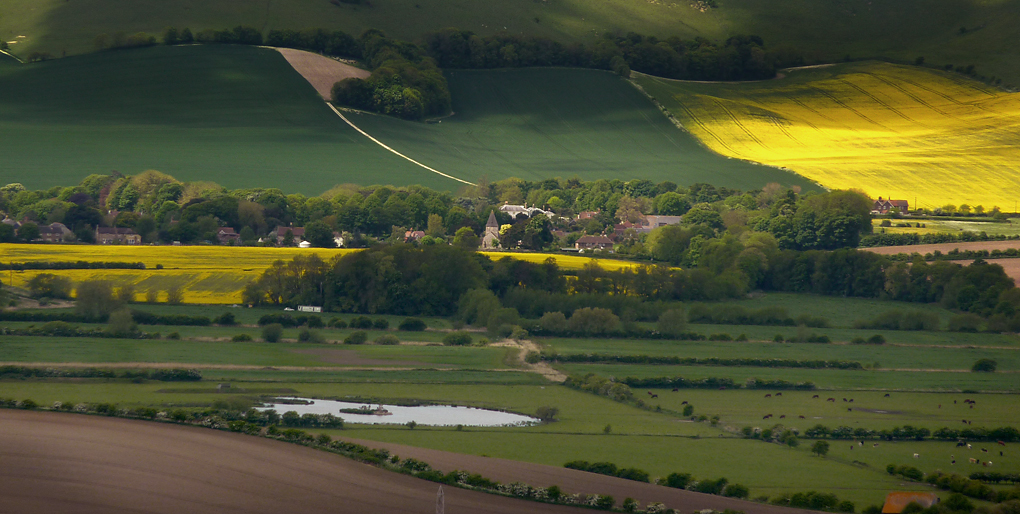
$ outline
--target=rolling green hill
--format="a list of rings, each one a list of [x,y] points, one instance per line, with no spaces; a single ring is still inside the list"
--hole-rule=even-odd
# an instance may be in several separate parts
[[[692,0],[542,0],[502,0],[494,3],[471,0],[371,0],[370,6],[334,5],[325,0],[259,1],[221,0],[6,0],[0,16],[0,39],[17,42],[11,49],[23,57],[37,50],[58,56],[92,51],[96,34],[144,31],[157,34],[169,25],[202,29],[221,29],[243,24],[261,29],[321,27],[359,33],[368,28],[378,28],[393,36],[413,40],[425,32],[453,26],[485,35],[504,30],[512,34],[536,34],[567,42],[589,40],[603,33],[634,31],[658,36],[705,37],[718,40],[737,33],[761,35],[770,45],[791,44],[813,59],[828,60],[883,57],[912,61],[921,55],[933,64],[976,65],[980,74],[1000,77],[1013,84],[1020,84],[1020,60],[1015,42],[1020,19],[1020,0],[900,0],[892,3],[869,0],[790,0],[781,3],[757,0],[718,0],[718,8],[701,11]]]
[[[339,183],[381,184],[420,184],[439,189],[455,189],[462,186],[389,153],[349,127],[324,104],[309,84],[274,50],[239,46],[186,46],[104,52],[26,65],[0,65],[0,147],[5,158],[0,166],[0,183],[21,182],[31,189],[76,183],[88,174],[116,170],[128,175],[152,168],[186,180],[210,180],[228,187],[279,187],[289,192],[317,194]],[[810,183],[796,175],[719,156],[699,146],[693,138],[675,127],[631,85],[612,74],[593,70],[533,69],[509,71],[453,72],[450,77],[456,115],[434,126],[371,115],[351,115],[351,120],[395,150],[446,173],[472,181],[485,176],[491,181],[513,176],[530,179],[577,175],[583,178],[645,178],[686,184],[699,181],[743,189],[756,188],[773,181],[810,187]]]

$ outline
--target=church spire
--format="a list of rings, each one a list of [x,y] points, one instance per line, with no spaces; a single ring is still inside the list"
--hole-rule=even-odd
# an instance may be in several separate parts
[[[486,227],[496,227],[498,228],[499,226],[494,214],[494,211],[490,211],[490,215],[487,222]]]

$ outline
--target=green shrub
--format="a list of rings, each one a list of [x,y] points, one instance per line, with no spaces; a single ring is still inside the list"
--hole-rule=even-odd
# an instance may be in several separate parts
[[[882,334],[876,334],[867,339],[867,344],[882,345],[886,343],[886,340]]]
[[[970,371],[977,372],[995,372],[997,368],[997,361],[991,359],[983,358],[975,362]]]
[[[372,320],[370,318],[363,316],[359,316],[354,318],[349,322],[349,326],[352,328],[368,329],[372,328],[373,324]]]
[[[374,329],[380,330],[384,330],[388,329],[389,325],[389,321],[384,318],[379,318],[374,321],[372,325]]]
[[[725,487],[722,493],[723,496],[737,498],[745,499],[749,497],[749,488],[741,484],[730,484]]]
[[[231,326],[237,324],[234,314],[229,312],[226,312],[219,316],[214,319],[213,323],[223,326]]]
[[[970,313],[964,313],[953,316],[950,320],[948,326],[949,331],[960,332],[977,332],[979,329],[982,322],[982,318],[976,314]]]
[[[312,315],[307,317],[307,326],[310,328],[323,328],[324,324],[320,316]]]
[[[397,345],[400,343],[399,339],[395,336],[391,334],[384,334],[377,337],[374,341],[374,343],[380,345]]]
[[[732,337],[726,333],[721,333],[717,334],[713,334],[709,335],[708,340],[711,341],[732,341]]]
[[[167,335],[167,339],[173,340],[177,340],[181,339],[181,337],[179,333],[175,331],[176,332],[172,332]]]
[[[298,342],[319,343],[324,343],[325,341],[323,337],[319,332],[310,330],[307,328],[303,328],[299,331],[298,338]]]
[[[237,334],[232,337],[230,341],[237,342],[248,342],[254,340],[251,336],[245,333]]]
[[[540,406],[536,411],[536,417],[544,422],[548,422],[555,421],[556,417],[558,414],[559,410],[557,407],[547,406]]]
[[[362,331],[355,331],[346,337],[343,342],[345,344],[358,345],[363,344],[367,341],[368,337],[366,332]]]
[[[456,331],[447,334],[443,339],[443,343],[446,345],[455,346],[465,346],[470,345],[472,341],[472,337],[468,332],[462,331]]]
[[[262,339],[267,342],[275,343],[281,340],[284,330],[282,324],[277,323],[273,323],[264,326],[262,330]]]
[[[417,318],[406,318],[398,325],[398,330],[405,331],[424,331],[427,327],[426,323],[422,320]]]
[[[343,319],[338,317],[334,317],[329,321],[328,326],[332,328],[336,328],[341,329],[347,328],[348,324]]]

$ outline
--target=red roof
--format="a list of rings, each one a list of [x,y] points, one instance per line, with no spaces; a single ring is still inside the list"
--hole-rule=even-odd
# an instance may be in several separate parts
[[[928,508],[939,501],[937,494],[929,492],[890,492],[887,497],[882,509],[882,514],[899,514],[908,504],[916,502],[924,508]]]

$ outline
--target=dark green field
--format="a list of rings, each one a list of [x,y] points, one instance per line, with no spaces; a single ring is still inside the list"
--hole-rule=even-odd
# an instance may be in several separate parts
[[[879,3],[869,0],[796,0],[779,3],[756,0],[720,0],[718,8],[702,12],[691,2],[669,0],[652,2],[628,0],[559,0],[555,1],[509,0],[486,2],[467,0],[377,0],[369,6],[334,6],[324,0],[306,0],[251,2],[240,0],[6,0],[0,18],[0,39],[19,42],[11,48],[22,57],[39,50],[58,56],[92,51],[96,34],[145,31],[157,34],[170,25],[195,29],[222,29],[242,24],[262,29],[319,27],[344,30],[356,35],[368,28],[378,28],[395,37],[414,40],[426,32],[453,26],[485,35],[501,32],[547,36],[564,42],[589,41],[605,33],[634,31],[658,36],[705,37],[720,41],[733,34],[759,34],[771,45],[789,44],[798,48],[812,59],[873,58],[885,57],[910,61],[921,55],[934,64],[976,65],[980,74],[1002,77],[1016,85],[1020,79],[1020,62],[1014,42],[1020,13],[1020,0],[909,0]]]
[[[188,181],[209,180],[230,188],[279,187],[290,193],[318,194],[339,183],[426,185],[443,191],[462,186],[389,153],[352,130],[323,103],[310,86],[274,50],[233,46],[155,47],[93,54],[29,65],[0,65],[0,129],[5,160],[0,182],[21,182],[31,189],[76,183],[89,173],[136,173],[152,168]],[[685,184],[699,181],[743,189],[759,188],[769,182],[811,186],[797,175],[723,158],[700,147],[693,138],[672,125],[653,105],[625,81],[602,71],[560,69],[531,69],[510,71],[452,72],[451,79],[456,115],[432,126],[373,115],[351,115],[353,121],[399,152],[448,174],[474,181],[484,176],[494,180],[515,176],[528,179],[577,176],[584,178],[641,178]]]

